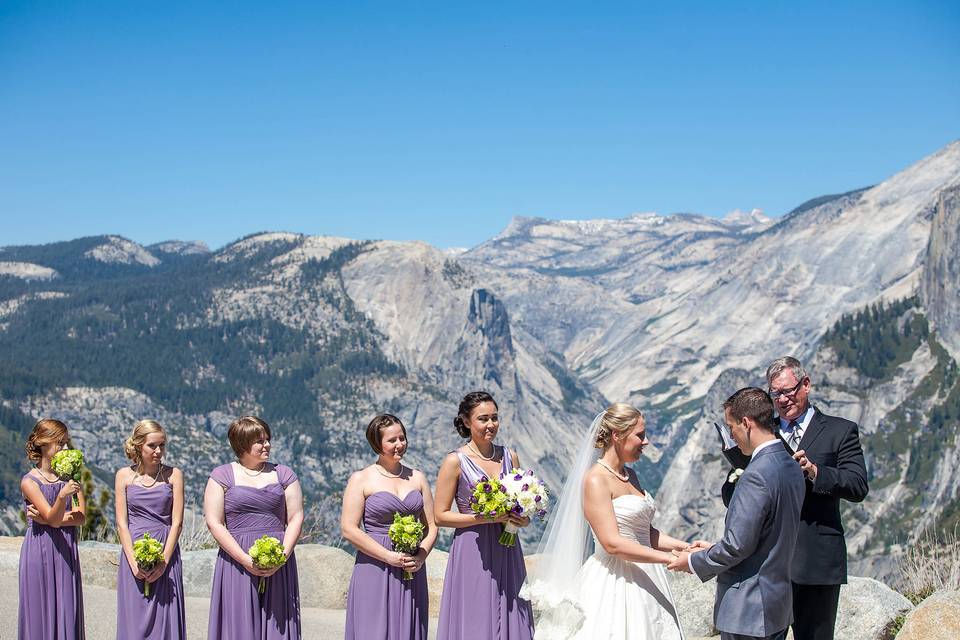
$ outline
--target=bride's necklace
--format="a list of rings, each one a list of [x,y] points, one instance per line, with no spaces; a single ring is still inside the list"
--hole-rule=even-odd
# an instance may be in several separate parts
[[[389,478],[395,479],[401,477],[403,473],[403,465],[400,466],[400,471],[396,474],[392,474],[387,471],[382,466],[378,461],[375,465],[378,472],[383,476]]]
[[[621,474],[611,467],[601,459],[597,459],[597,463],[603,467],[620,480],[624,482],[629,482],[629,474]]]
[[[138,484],[144,488],[151,488],[158,483],[159,476],[162,470],[162,464],[158,466],[157,473],[152,477],[153,481],[149,486],[144,483],[144,478],[150,478],[149,474],[139,474],[139,477],[137,479]]]
[[[491,455],[489,457],[485,456],[475,447],[472,442],[467,442],[467,447],[471,449],[478,456],[483,460],[490,461],[494,458],[496,454],[496,449],[494,445]]]
[[[262,474],[265,468],[265,462],[260,464],[259,469],[252,473],[243,465],[238,460],[238,465],[240,466],[242,471],[246,476],[251,477],[256,477]]]

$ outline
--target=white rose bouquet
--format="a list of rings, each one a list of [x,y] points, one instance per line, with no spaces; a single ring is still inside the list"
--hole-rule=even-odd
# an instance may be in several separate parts
[[[544,483],[535,476],[533,471],[514,468],[509,472],[500,474],[500,482],[509,500],[509,511],[520,516],[530,518],[536,516],[542,519],[546,516],[549,499],[549,494]],[[505,546],[514,546],[516,543],[518,527],[507,522],[498,541]]]

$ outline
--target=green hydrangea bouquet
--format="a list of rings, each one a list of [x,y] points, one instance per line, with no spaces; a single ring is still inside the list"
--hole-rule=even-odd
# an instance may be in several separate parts
[[[248,552],[256,566],[262,569],[266,569],[283,566],[287,559],[283,552],[283,547],[280,541],[275,537],[264,535],[255,541]],[[259,582],[258,589],[258,593],[264,593],[265,589],[265,578],[261,577]]]
[[[154,568],[157,564],[163,560],[163,545],[158,539],[154,538],[148,533],[144,533],[142,537],[133,543],[134,556],[139,568],[144,571],[147,572]],[[144,581],[144,596],[149,597],[150,593],[150,583]]]
[[[417,552],[419,545],[425,534],[425,528],[423,523],[413,515],[402,516],[398,513],[394,513],[394,520],[388,531],[388,535],[393,544],[395,551],[406,554],[413,555]],[[405,581],[413,578],[413,573],[404,569],[402,577]]]
[[[51,460],[51,469],[60,479],[65,481],[71,479],[80,482],[84,461],[84,457],[81,451],[77,449],[65,449],[56,453]],[[79,503],[78,498],[75,493],[73,496],[73,505],[78,507]]]

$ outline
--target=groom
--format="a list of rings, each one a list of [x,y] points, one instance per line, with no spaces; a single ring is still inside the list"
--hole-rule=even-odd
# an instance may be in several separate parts
[[[698,544],[700,548],[682,552],[668,565],[668,569],[692,572],[703,581],[717,577],[714,623],[723,640],[783,639],[793,618],[790,572],[798,531],[805,486],[803,473],[781,444],[774,431],[774,408],[770,396],[763,390],[751,387],[739,390],[724,403],[725,422],[740,450],[753,459],[739,479],[726,516],[724,533],[720,542],[712,545]]]

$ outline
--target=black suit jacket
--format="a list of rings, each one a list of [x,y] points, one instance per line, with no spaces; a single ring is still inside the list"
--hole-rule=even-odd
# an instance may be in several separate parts
[[[827,585],[847,583],[847,559],[845,539],[840,514],[840,499],[860,503],[868,493],[867,475],[856,423],[824,414],[815,408],[814,414],[798,446],[819,469],[815,482],[807,480],[797,543],[790,576],[795,583],[813,585],[820,584]],[[728,503],[734,487],[727,481],[722,490],[724,504]]]

